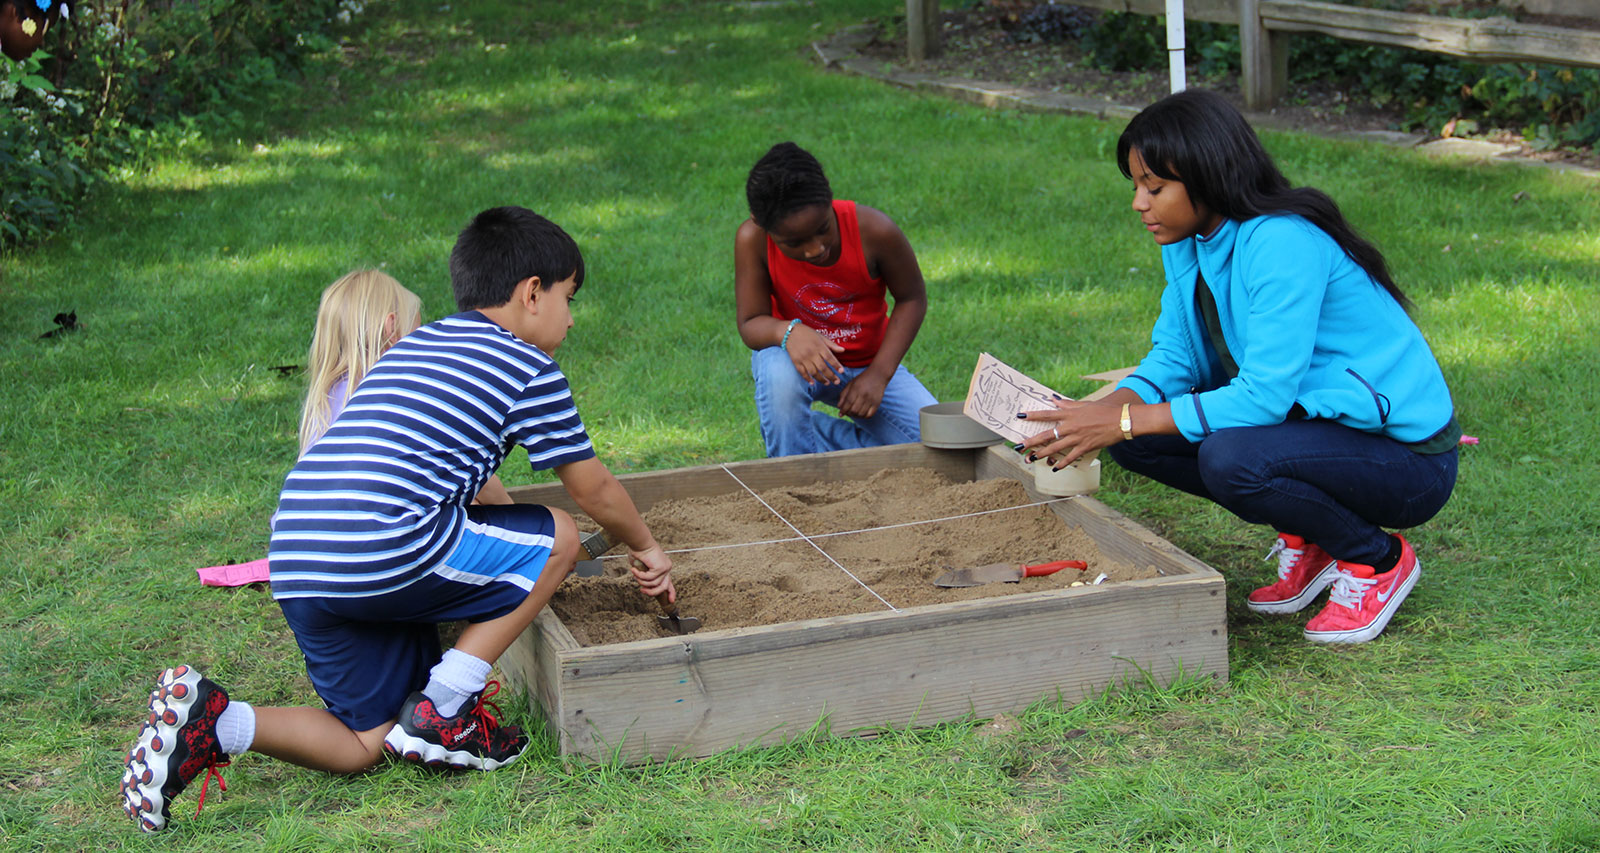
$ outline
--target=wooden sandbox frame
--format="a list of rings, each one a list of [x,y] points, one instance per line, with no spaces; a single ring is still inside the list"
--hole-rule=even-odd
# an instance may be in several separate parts
[[[1154,578],[752,627],[701,630],[690,635],[583,648],[548,607],[498,662],[510,686],[527,690],[559,740],[560,753],[624,762],[708,755],[728,748],[776,743],[812,730],[822,720],[834,734],[867,734],[889,728],[1016,712],[1043,698],[1073,702],[1122,682],[1166,684],[1179,675],[1228,679],[1224,582],[1218,572],[1091,497],[1080,497],[1049,504],[1063,522],[1087,533],[1107,557],[1157,569]],[[883,469],[930,468],[958,482],[1004,477],[1019,480],[1033,500],[1045,500],[1008,447],[944,450],[908,444],[729,464],[728,468],[754,490],[863,479]],[[619,476],[641,512],[662,501],[744,491],[719,465]],[[512,499],[579,511],[559,483],[511,489]]]

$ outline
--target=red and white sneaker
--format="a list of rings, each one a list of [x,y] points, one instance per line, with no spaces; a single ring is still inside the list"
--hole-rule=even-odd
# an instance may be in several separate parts
[[[1382,632],[1420,577],[1420,565],[1409,543],[1401,536],[1402,554],[1395,568],[1388,572],[1376,574],[1371,566],[1340,561],[1338,565],[1339,577],[1335,580],[1328,605],[1307,624],[1304,633],[1306,639],[1316,642],[1361,643],[1375,638]]]
[[[523,753],[529,742],[519,727],[500,724],[494,714],[499,712],[498,706],[487,700],[500,690],[500,682],[490,681],[484,690],[470,697],[452,718],[439,713],[431,700],[420,692],[413,693],[400,711],[399,720],[385,736],[384,749],[388,753],[431,766],[445,765],[460,769],[493,770],[511,763]]]
[[[1271,585],[1256,589],[1249,594],[1246,604],[1252,612],[1274,614],[1295,613],[1305,608],[1330,584],[1339,576],[1336,561],[1320,547],[1295,535],[1280,533],[1275,544],[1268,554],[1267,560],[1277,556],[1279,580]]]
[[[202,806],[210,779],[215,775],[223,791],[226,787],[216,769],[229,764],[229,756],[221,751],[216,735],[216,721],[230,702],[226,691],[190,667],[180,666],[163,671],[149,702],[149,716],[125,762],[125,771],[119,787],[125,812],[147,832],[159,831],[168,823],[170,802],[195,778],[205,772],[199,801]]]

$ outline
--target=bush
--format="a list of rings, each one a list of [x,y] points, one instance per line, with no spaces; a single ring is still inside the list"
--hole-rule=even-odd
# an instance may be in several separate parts
[[[40,74],[40,59],[38,55],[20,64],[0,59],[7,67],[6,77],[0,79],[0,101],[11,105],[0,113],[0,171],[5,177],[0,193],[0,247],[40,239],[65,222],[69,204],[84,190],[89,176],[81,163],[86,159],[81,145],[71,138],[61,138],[50,133],[51,120],[58,117],[76,118],[82,111],[77,103],[56,94],[54,86]]]
[[[179,132],[237,130],[246,113],[293,92],[294,76],[312,53],[332,45],[330,28],[363,11],[359,0],[302,0],[298,3],[277,3],[264,0],[124,0],[119,4],[78,6],[71,20],[62,22],[47,45],[56,55],[41,52],[21,64],[0,57],[0,166],[7,178],[0,194],[0,248],[38,241],[66,225],[89,183],[108,169],[135,159],[152,144]]]

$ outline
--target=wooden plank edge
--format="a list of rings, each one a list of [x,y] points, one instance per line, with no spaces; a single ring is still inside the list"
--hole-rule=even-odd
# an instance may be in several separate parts
[[[980,713],[972,701],[965,713],[946,712],[928,717],[927,692],[905,719],[886,719],[868,723],[850,723],[836,733],[832,721],[839,709],[823,706],[812,723],[777,723],[760,732],[725,744],[697,750],[680,742],[665,749],[653,749],[648,734],[633,738],[645,715],[637,713],[614,740],[600,729],[601,722],[589,717],[561,730],[562,754],[604,763],[637,764],[642,762],[705,758],[720,754],[781,747],[789,743],[820,738],[851,737],[871,738],[892,732],[985,719],[1000,713],[1023,713],[1042,705],[1074,706],[1109,691],[1164,689],[1181,680],[1222,686],[1230,681],[1225,634],[1219,634],[1211,649],[1198,649],[1199,655],[1167,655],[1163,660],[1142,662],[1117,655],[1107,659],[1115,663],[1113,676],[1103,683],[1096,679],[1071,685],[1061,684],[1042,690],[1035,698],[1020,697]]]
[[[1487,62],[1529,61],[1568,65],[1600,66],[1600,32],[1524,23],[1498,18],[1462,19],[1340,5],[1309,0],[1259,0],[1262,23],[1270,30],[1294,32],[1314,32],[1347,40],[1409,48]]]

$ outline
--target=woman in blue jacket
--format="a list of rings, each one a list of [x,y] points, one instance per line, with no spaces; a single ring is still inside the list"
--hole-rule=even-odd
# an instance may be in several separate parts
[[[1239,112],[1214,92],[1191,90],[1169,96],[1137,114],[1118,140],[1119,166],[1135,185],[1133,208],[1160,247],[1167,282],[1149,353],[1112,394],[1094,403],[1061,402],[1057,410],[1018,414],[1049,427],[1024,444],[1035,457],[1054,456],[1063,464],[1101,447],[1126,468],[1217,503],[1249,522],[1275,527],[1279,581],[1251,592],[1246,606],[1260,613],[1298,613],[1331,584],[1330,601],[1304,629],[1307,639],[1323,642],[1366,642],[1381,633],[1421,574],[1411,544],[1383,529],[1414,527],[1438,513],[1454,488],[1460,432],[1444,377],[1378,250],[1355,233],[1330,197],[1316,189],[1289,186]]]

